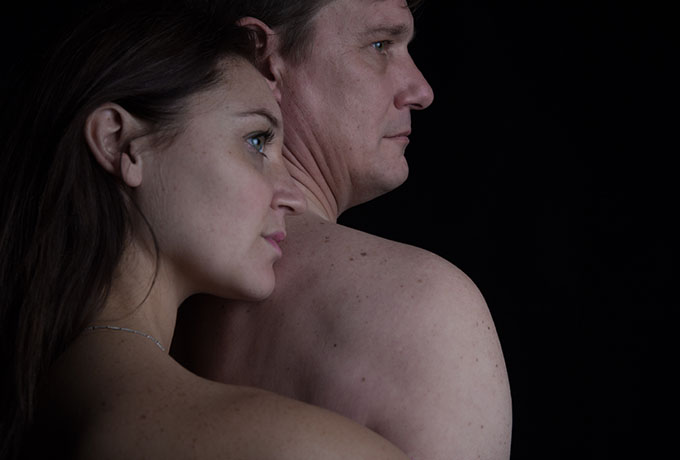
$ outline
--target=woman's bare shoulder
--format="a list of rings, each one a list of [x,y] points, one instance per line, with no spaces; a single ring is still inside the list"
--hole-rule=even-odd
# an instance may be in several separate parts
[[[133,398],[120,410],[100,419],[100,424],[92,426],[86,442],[81,446],[79,459],[102,458],[102,450],[106,451],[104,458],[225,459],[288,459],[311,458],[332,460],[341,458],[401,460],[406,458],[397,448],[371,431],[345,418],[325,410],[254,388],[227,385],[207,380],[181,370],[154,390],[146,388],[146,397]]]
[[[221,404],[212,406],[211,419],[215,420],[216,435],[224,436],[225,431],[234,434],[228,442],[228,449],[238,453],[237,458],[256,458],[297,459],[301,458],[332,459],[350,458],[361,459],[405,459],[404,455],[390,443],[367,428],[327,410],[257,389],[242,387],[227,387],[228,397],[220,398]]]

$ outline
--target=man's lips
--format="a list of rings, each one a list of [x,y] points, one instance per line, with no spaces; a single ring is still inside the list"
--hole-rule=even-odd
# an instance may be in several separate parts
[[[409,141],[409,137],[407,137],[411,134],[411,130],[405,130],[394,134],[386,135],[385,138],[402,142],[404,142],[408,143]]]

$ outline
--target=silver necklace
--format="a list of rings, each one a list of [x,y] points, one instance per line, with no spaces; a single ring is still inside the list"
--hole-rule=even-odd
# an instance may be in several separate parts
[[[164,352],[166,351],[165,347],[161,344],[159,340],[150,335],[140,331],[124,327],[108,325],[103,325],[99,326],[89,326],[84,329],[93,331],[98,330],[109,330],[125,332],[133,333],[144,337],[152,341]]]

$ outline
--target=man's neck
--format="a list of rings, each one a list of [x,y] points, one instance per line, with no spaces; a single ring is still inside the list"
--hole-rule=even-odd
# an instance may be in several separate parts
[[[334,192],[331,187],[325,179],[319,167],[310,155],[303,156],[294,154],[284,145],[284,155],[286,166],[296,184],[306,197],[308,207],[308,211],[330,222],[336,222],[339,212],[339,206]]]

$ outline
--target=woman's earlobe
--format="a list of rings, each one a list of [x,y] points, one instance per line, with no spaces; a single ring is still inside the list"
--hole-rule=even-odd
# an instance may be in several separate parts
[[[120,162],[120,177],[125,184],[132,188],[138,187],[142,182],[143,175],[142,172],[142,161],[141,157],[135,158],[132,154],[125,152],[121,155]]]
[[[103,169],[119,178],[130,187],[136,187],[141,184],[142,174],[142,161],[137,152],[131,152],[131,143],[139,134],[141,125],[132,115],[119,105],[112,103],[107,103],[94,110],[87,118],[84,130],[85,139],[91,152],[95,159]]]

